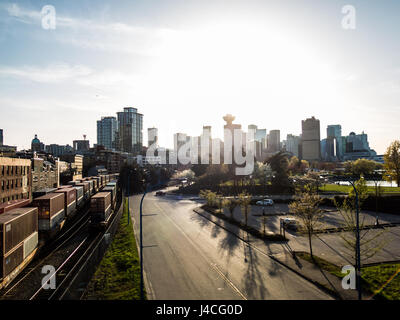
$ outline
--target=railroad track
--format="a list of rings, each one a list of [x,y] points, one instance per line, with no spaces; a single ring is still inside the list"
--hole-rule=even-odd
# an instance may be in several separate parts
[[[49,275],[48,283],[52,283],[53,279],[56,286],[53,290],[52,288],[46,289],[45,285],[40,286],[28,300],[61,300],[66,292],[69,284],[72,278],[87,256],[103,235],[101,232],[94,236],[89,235],[85,237],[73,251],[68,256],[61,265],[57,268],[53,274]]]
[[[38,253],[38,261],[33,260],[30,265],[33,265],[24,269],[19,276],[4,289],[0,294],[2,299],[12,298],[14,296],[13,292],[15,292],[19,287],[24,285],[25,281],[35,272],[39,270],[45,263],[48,260],[57,252],[71,241],[83,230],[89,225],[90,218],[89,213],[89,208],[82,215],[82,216],[70,226],[61,234],[52,241],[50,245]]]
[[[9,288],[6,288],[4,293],[0,293],[2,299],[21,299],[19,292],[23,292],[22,300],[62,300],[69,289],[71,282],[92,251],[100,241],[109,228],[118,212],[121,203],[119,200],[116,207],[117,209],[113,214],[109,225],[105,231],[99,231],[94,233],[86,232],[82,232],[89,224],[90,220],[89,209],[76,221],[70,226],[46,248],[46,253],[42,259],[34,264],[31,268],[26,268]],[[59,260],[54,265],[58,265],[53,274],[45,275],[41,273],[42,267],[49,264],[52,265],[51,260]],[[40,281],[46,275],[48,284],[55,278],[56,289],[46,289]],[[64,253],[62,259],[53,256],[63,252],[60,248],[69,253],[66,256]]]

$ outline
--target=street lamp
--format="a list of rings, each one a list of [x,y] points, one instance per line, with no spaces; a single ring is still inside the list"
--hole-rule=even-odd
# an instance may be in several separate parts
[[[353,181],[349,180],[349,181],[353,188],[356,196],[356,267],[357,271],[356,275],[358,292],[358,299],[360,300],[362,299],[361,290],[361,276],[360,278],[361,272],[361,267],[360,246],[360,239],[359,218],[359,205],[358,192],[355,186]]]

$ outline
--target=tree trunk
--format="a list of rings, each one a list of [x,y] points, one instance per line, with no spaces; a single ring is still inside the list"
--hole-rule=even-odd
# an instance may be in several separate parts
[[[309,238],[309,242],[310,252],[311,257],[314,259],[313,255],[312,246],[312,239],[311,241],[312,234],[310,229],[308,233]]]

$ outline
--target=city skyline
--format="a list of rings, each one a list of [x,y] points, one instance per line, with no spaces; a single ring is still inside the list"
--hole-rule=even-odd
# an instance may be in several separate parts
[[[92,145],[96,140],[96,121],[103,116],[114,115],[124,107],[137,107],[144,115],[143,128],[158,127],[160,145],[173,148],[173,133],[184,132],[191,136],[198,136],[203,125],[212,125],[214,137],[223,138],[221,115],[232,113],[245,128],[251,123],[268,130],[280,129],[281,141],[288,134],[298,135],[301,131],[301,120],[314,116],[321,121],[321,139],[326,137],[325,128],[331,124],[341,124],[343,134],[367,132],[371,146],[379,154],[384,153],[390,142],[398,138],[400,110],[399,64],[399,45],[393,27],[398,25],[395,12],[400,6],[394,1],[386,3],[392,10],[381,11],[378,5],[353,1],[357,14],[356,30],[342,30],[342,3],[317,4],[310,1],[294,1],[286,3],[254,1],[250,4],[241,1],[233,2],[229,14],[223,10],[223,1],[188,1],[184,4],[167,0],[163,4],[151,2],[122,2],[115,8],[105,1],[88,4],[56,3],[57,25],[56,30],[44,30],[41,26],[41,12],[44,2],[19,1],[0,4],[0,42],[8,48],[0,53],[0,102],[2,117],[0,128],[4,129],[4,145],[16,145],[20,149],[29,149],[32,135],[37,134],[45,144],[68,144],[86,134]],[[147,141],[147,130],[143,131],[143,141]],[[375,41],[376,47],[371,50],[370,41]],[[311,5],[314,10],[301,10]],[[169,10],[153,10],[162,7]]]

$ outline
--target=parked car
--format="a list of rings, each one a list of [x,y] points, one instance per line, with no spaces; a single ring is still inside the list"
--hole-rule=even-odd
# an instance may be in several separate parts
[[[264,200],[260,200],[256,202],[256,205],[267,206],[273,206],[274,204],[273,200],[271,199],[262,199]]]
[[[296,219],[292,218],[284,218],[282,224],[283,222],[283,227],[287,229],[296,231],[298,228],[298,221]]]
[[[157,196],[165,196],[166,194],[166,193],[162,191],[158,191],[154,194]]]

